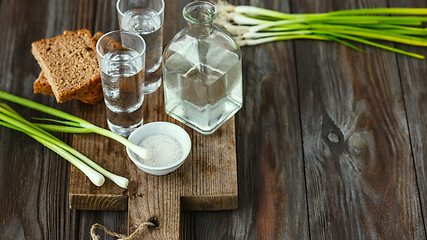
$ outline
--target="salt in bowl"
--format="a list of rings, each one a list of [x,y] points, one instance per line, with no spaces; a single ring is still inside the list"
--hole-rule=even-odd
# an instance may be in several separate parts
[[[132,132],[129,137],[128,140],[137,145],[144,139],[149,136],[154,135],[160,134],[167,135],[174,138],[181,144],[182,148],[182,155],[180,159],[168,166],[160,167],[154,167],[141,163],[138,159],[136,154],[126,147],[126,150],[128,155],[135,165],[143,171],[150,174],[157,175],[166,175],[180,167],[183,164],[189,153],[191,148],[191,140],[187,132],[182,128],[172,123],[166,122],[150,122],[152,123],[145,124],[141,126]]]

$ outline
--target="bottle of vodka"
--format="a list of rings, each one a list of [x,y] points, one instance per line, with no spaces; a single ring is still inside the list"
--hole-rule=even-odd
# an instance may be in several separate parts
[[[243,105],[242,92],[242,69],[241,52],[236,42],[224,31],[213,23],[216,13],[215,7],[211,3],[200,1],[189,3],[184,9],[183,14],[188,25],[173,38],[164,52],[162,69],[163,75],[166,112],[173,117],[205,135],[211,134],[236,113]]]

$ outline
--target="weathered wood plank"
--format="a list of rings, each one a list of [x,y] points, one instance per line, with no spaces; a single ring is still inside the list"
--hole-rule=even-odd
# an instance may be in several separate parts
[[[127,206],[127,199],[125,190],[117,186],[112,181],[107,180],[105,184],[106,188],[98,188],[94,185],[88,184],[86,177],[74,177],[82,175],[80,171],[74,167],[71,167],[70,177],[79,181],[71,181],[69,190],[70,194],[70,207],[73,208],[89,210],[101,210],[100,206],[107,206],[111,210],[126,210]],[[121,176],[125,174],[124,168],[115,168],[114,161],[122,161],[127,156],[121,146],[116,145],[114,140],[108,139],[96,134],[76,134],[73,140],[73,147],[79,150],[85,150],[84,154],[106,169],[116,174]],[[112,1],[102,1],[89,6],[82,4],[76,4],[75,8],[81,10],[75,20],[87,24],[86,28],[93,33],[100,31],[104,33],[110,31],[107,27],[118,26],[117,17],[110,17],[116,15],[115,8],[115,3]],[[100,127],[107,128],[105,106],[103,101],[94,106],[86,104],[80,102],[76,102],[76,116],[80,117]],[[96,192],[105,196],[94,202],[80,194],[80,189],[85,186],[89,188],[86,192]],[[87,142],[98,143],[87,146]],[[88,13],[90,18],[85,17]],[[93,25],[97,28],[92,29]],[[96,16],[92,15],[96,13]],[[110,25],[104,26],[106,24]]]
[[[72,166],[70,176],[70,184],[69,188],[70,198],[70,208],[74,209],[93,210],[102,210],[119,211],[127,210],[127,191],[121,188],[107,178],[105,184],[100,188],[93,185],[81,171]],[[120,176],[127,176],[127,171],[125,167],[128,160],[125,148],[114,140],[97,134],[75,134],[73,140],[73,147],[98,164],[109,171]],[[94,106],[82,103],[77,103],[75,114],[80,117],[100,127],[107,128],[105,105],[103,101]]]
[[[420,204],[403,102],[395,54],[365,46],[360,46],[368,52],[363,54],[336,43],[305,41],[296,41],[296,49],[299,95],[302,124],[307,191],[311,239],[425,239],[425,232],[420,211]],[[293,12],[324,12],[333,10],[369,7],[387,7],[387,1],[332,1],[325,3],[317,1],[292,1]]]
[[[102,224],[112,231],[120,233],[126,233],[128,226],[128,216],[127,211],[107,211],[91,211],[73,210],[72,212],[75,218],[77,239],[90,239],[90,229],[94,223],[98,223]],[[90,30],[94,33],[98,31],[105,33],[119,28],[115,5],[116,1],[96,1],[96,4],[94,5],[91,29]],[[92,121],[100,126],[107,128],[106,122],[99,118],[90,117],[88,114],[83,117],[88,117],[88,121]],[[127,197],[122,194],[123,198],[118,202],[111,202],[108,204],[115,204],[119,210],[125,206],[127,207]],[[99,230],[95,233],[100,236],[101,239],[114,239],[104,232]],[[85,107],[89,108],[90,106],[77,102],[76,109],[80,109],[82,114],[86,110],[80,107],[84,105]],[[102,102],[95,107],[98,108],[105,109],[105,104]],[[100,146],[105,149],[111,149],[111,144],[104,145]],[[114,184],[108,181],[110,180],[107,180],[105,184]],[[109,198],[107,196],[104,203],[107,203]],[[122,192],[124,190],[121,190],[117,187],[118,192]],[[111,152],[117,152],[113,148]],[[119,171],[114,173],[119,174]],[[117,199],[115,195],[114,199]],[[105,120],[105,112],[104,115]]]
[[[301,132],[298,105],[298,96],[294,57],[294,44],[290,41],[266,44],[254,47],[242,47],[243,60],[244,102],[243,108],[236,114],[236,133],[238,154],[239,198],[239,209],[227,212],[194,213],[194,220],[189,218],[195,229],[193,239],[307,239],[309,235],[308,228],[308,215],[305,196],[305,186],[301,139]],[[235,4],[253,5],[289,13],[289,5],[287,1],[231,1]]]
[[[0,132],[0,233],[2,239],[75,239],[74,231],[75,225],[71,218],[72,211],[68,209],[68,194],[63,195],[68,188],[68,180],[69,164],[59,156],[26,135],[1,127]],[[31,53],[31,43],[44,38],[49,38],[60,34],[66,29],[85,27],[84,23],[76,22],[78,11],[72,6],[76,4],[87,8],[93,1],[20,1],[1,1],[0,10],[0,38],[3,43],[0,47],[0,89],[25,98],[30,99],[61,110],[72,112],[74,107],[74,102],[59,104],[51,96],[37,95],[33,94],[33,83],[41,70]],[[10,104],[26,118],[37,117],[44,117],[48,115],[14,104]],[[67,143],[71,143],[72,135],[66,134],[54,134]],[[88,20],[93,18],[87,13]]]
[[[426,62],[362,46],[370,52],[367,56],[333,43],[318,43],[311,41],[295,41],[299,81],[288,81],[295,78],[293,43],[275,43],[243,48],[245,83],[245,106],[236,116],[236,130],[239,172],[239,209],[233,211],[182,213],[182,239],[308,239],[307,217],[299,229],[295,213],[307,216],[307,211],[296,207],[301,199],[296,189],[287,190],[291,183],[305,174],[299,172],[302,149],[293,150],[295,141],[301,141],[294,128],[299,128],[299,123],[275,120],[274,113],[281,119],[300,114],[291,107],[299,104],[294,88],[297,83],[300,95],[305,147],[305,163],[308,182],[311,238],[396,238],[425,239],[425,230],[421,230],[422,218],[417,213],[422,214],[426,223],[426,202],[425,127],[425,66]],[[68,180],[69,165],[66,161],[23,134],[0,127],[0,234],[2,239],[90,239],[89,230],[92,223],[101,222],[112,231],[126,233],[128,216],[125,212],[78,211],[68,209]],[[30,42],[61,34],[63,30],[84,27],[94,30],[108,31],[117,28],[114,1],[60,1],[48,0],[34,1],[18,0],[12,1],[0,0],[0,39],[3,44],[0,48],[0,89],[72,113],[75,102],[57,104],[52,97],[32,94],[32,84],[40,70],[30,52]],[[312,12],[364,7],[381,6],[427,7],[425,1],[415,0],[364,1],[307,1],[292,1],[292,11]],[[314,121],[327,114],[336,126],[324,124],[325,135],[328,126],[341,131],[350,149],[349,160],[335,157],[339,149],[322,137],[322,126],[311,127]],[[176,19],[164,25],[166,42],[183,27],[184,21],[180,16],[182,7],[189,1],[167,1],[166,18]],[[286,11],[285,2],[274,1],[233,1],[240,4],[244,3]],[[44,117],[47,115],[11,104],[26,117]],[[414,194],[414,174],[410,166],[412,148],[420,195]],[[376,163],[368,157],[371,146],[366,146],[366,142],[374,142]],[[279,169],[268,174],[266,169],[278,162],[271,159],[288,159],[276,165]],[[403,106],[406,106],[410,137],[405,129]],[[290,151],[269,150],[275,148],[280,140]],[[56,134],[60,138],[71,144],[71,134]],[[321,188],[313,188],[314,176],[320,176]],[[401,47],[426,55],[425,48]],[[338,179],[335,166],[344,169],[342,177]],[[339,100],[343,101],[337,110],[330,106]],[[101,239],[114,239],[98,230]],[[396,83],[400,74],[403,96]],[[288,137],[271,137],[285,132],[290,132]],[[287,87],[267,88],[277,85],[279,80]],[[358,120],[355,128],[349,130],[350,122]],[[290,110],[288,114],[280,111],[285,104]],[[420,198],[423,208],[415,204]],[[327,195],[328,199],[317,197],[322,194]],[[288,209],[292,214],[284,213],[282,209]],[[322,91],[334,87],[339,90]],[[350,171],[350,163],[356,170]],[[271,152],[277,153],[278,157],[272,156]],[[295,186],[303,184],[297,180]],[[94,12],[98,20],[93,20]],[[321,200],[317,206],[315,200]],[[397,64],[392,62],[397,57]]]
[[[420,193],[422,214],[424,218],[424,225],[427,221],[427,165],[426,161],[427,151],[427,145],[426,141],[427,131],[427,119],[426,115],[427,109],[427,64],[426,60],[421,60],[400,55],[396,58],[398,59],[399,73],[401,80],[406,111],[414,160],[419,191]],[[404,1],[389,0],[391,7],[406,7],[427,8],[427,1],[416,1],[412,0]],[[397,48],[423,55],[427,57],[427,48],[420,47],[406,46],[400,44],[396,44]]]
[[[70,178],[78,181],[70,181],[70,207],[73,209],[98,210],[103,210],[107,209],[111,210],[122,211],[127,210],[127,194],[125,190],[117,186],[112,181],[107,180],[103,188],[98,188],[92,184],[88,184],[86,177],[82,177],[81,171],[71,166]],[[126,157],[125,150],[113,140],[94,134],[89,134],[85,135],[76,135],[73,140],[73,147],[84,151],[89,158],[97,161],[97,163],[109,171],[121,176],[125,175],[125,169],[120,167],[116,169],[114,161],[123,161]],[[82,10],[79,16],[78,20],[82,22],[87,22],[88,26],[92,33],[99,31],[105,33],[118,28],[118,23],[116,10],[114,1],[98,1],[96,5],[90,7],[79,5],[75,7]],[[96,125],[104,128],[108,128],[106,119],[105,105],[102,100],[99,104],[93,106],[79,102],[76,103],[76,116],[80,117]],[[93,199],[85,195],[80,194],[82,186],[90,189],[82,192],[95,192],[103,196],[96,199]],[[89,13],[97,15],[92,15],[89,22],[85,15]],[[100,144],[85,145],[89,142]],[[91,225],[86,227],[90,229]],[[91,29],[93,25],[95,28]]]

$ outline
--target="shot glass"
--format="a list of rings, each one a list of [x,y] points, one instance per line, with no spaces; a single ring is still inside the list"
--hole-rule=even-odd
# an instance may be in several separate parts
[[[108,33],[102,36],[98,41],[96,46],[99,66],[100,65],[102,85],[106,107],[108,125],[111,131],[123,136],[127,136],[143,123],[143,109],[145,72],[144,68],[145,64],[146,44],[142,37],[137,34],[125,31],[117,30]]]
[[[162,80],[161,68],[160,67],[162,60],[163,36],[164,6],[164,0],[118,0],[116,5],[117,9],[119,22],[121,30],[133,32],[139,34],[145,41],[147,45],[146,62],[145,68],[146,68],[145,78],[144,93],[147,94],[151,93],[157,90],[161,84]]]

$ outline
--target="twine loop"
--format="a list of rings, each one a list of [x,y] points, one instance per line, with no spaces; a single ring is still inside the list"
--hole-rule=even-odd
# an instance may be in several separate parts
[[[98,223],[93,224],[90,231],[91,236],[93,240],[100,240],[99,236],[96,235],[95,232],[96,229],[100,229],[104,231],[111,236],[119,238],[117,239],[120,240],[129,240],[136,239],[136,237],[140,231],[141,231],[146,227],[152,227],[156,229],[160,226],[156,226],[156,224],[150,221],[147,222],[143,223],[142,223],[131,235],[127,236],[117,233],[114,232],[108,229],[104,226]]]

